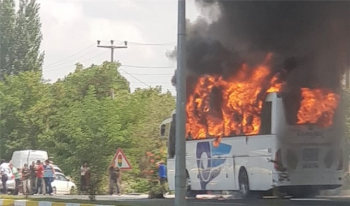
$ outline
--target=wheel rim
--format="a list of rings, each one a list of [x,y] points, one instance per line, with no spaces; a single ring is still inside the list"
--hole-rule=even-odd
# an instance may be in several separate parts
[[[249,191],[248,179],[246,175],[247,174],[242,174],[240,183],[240,191],[241,193],[244,197],[247,196],[247,195]]]
[[[247,185],[243,183],[241,185],[241,192],[243,196],[246,196],[248,192],[247,187]]]

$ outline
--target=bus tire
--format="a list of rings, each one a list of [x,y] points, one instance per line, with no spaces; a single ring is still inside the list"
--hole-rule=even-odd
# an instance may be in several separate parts
[[[190,198],[191,199],[196,198],[197,192],[197,191],[192,190],[191,187],[190,178],[188,173],[186,169],[186,198]]]
[[[241,168],[240,170],[238,179],[239,183],[239,190],[240,194],[243,199],[249,198],[251,194],[249,187],[249,181],[247,172],[245,168]]]

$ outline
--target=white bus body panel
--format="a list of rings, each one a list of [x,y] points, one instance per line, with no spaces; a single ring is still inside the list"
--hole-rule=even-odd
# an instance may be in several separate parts
[[[191,190],[238,190],[238,172],[241,167],[245,167],[248,172],[249,179],[251,183],[250,188],[252,190],[268,190],[272,184],[272,177],[273,163],[268,161],[272,159],[273,145],[275,137],[272,135],[257,135],[257,136],[225,138],[221,140],[219,147],[215,148],[213,145],[213,139],[187,141],[186,167],[191,181]],[[168,181],[170,190],[175,190],[175,183],[174,179],[175,175],[175,159],[168,159]]]

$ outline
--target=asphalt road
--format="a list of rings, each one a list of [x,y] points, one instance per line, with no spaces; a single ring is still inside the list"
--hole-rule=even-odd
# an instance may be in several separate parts
[[[276,199],[272,198],[266,199],[250,199],[246,200],[240,199],[226,199],[222,200],[214,199],[195,199],[187,200],[187,206],[252,206],[315,206],[350,206],[350,196],[348,197],[322,197],[310,199]],[[149,199],[145,196],[122,195],[124,196],[97,196],[96,199],[99,200],[106,200],[113,201],[127,205],[134,206],[152,206],[156,205],[167,206],[173,206],[174,202],[174,198],[156,199]],[[87,196],[56,196],[49,196],[53,198],[66,199],[88,199]],[[48,196],[45,196],[46,199]]]

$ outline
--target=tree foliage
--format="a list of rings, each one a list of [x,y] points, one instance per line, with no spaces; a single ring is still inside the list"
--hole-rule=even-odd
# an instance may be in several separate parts
[[[40,53],[40,46],[42,39],[41,26],[39,14],[40,5],[34,0],[19,0],[19,8],[17,13],[15,9],[15,0],[2,0],[0,3],[0,73],[0,79],[4,79],[6,75],[17,74],[26,71],[41,71],[44,57],[44,53]]]
[[[158,140],[158,128],[161,121],[169,116],[175,105],[174,97],[168,92],[163,94],[160,87],[141,89],[131,92],[129,83],[118,71],[119,63],[110,63],[106,62],[101,65],[95,65],[85,68],[77,62],[75,71],[54,83],[49,83],[42,78],[42,66],[45,55],[39,51],[42,39],[40,18],[39,14],[40,6],[35,0],[0,0],[0,144],[0,157],[9,160],[14,150],[37,149],[48,151],[54,163],[60,166],[66,174],[72,176],[78,184],[79,168],[84,161],[89,162],[93,180],[99,182],[99,186],[106,185],[107,169],[118,147],[123,149],[133,167],[132,171],[123,173],[123,187],[128,191],[147,191],[147,180],[142,172],[147,166],[144,153],[165,146],[165,142]],[[16,8],[15,2],[20,2]]]
[[[148,187],[140,188],[134,183],[137,181],[141,182],[144,177],[142,172],[147,166],[144,161],[144,154],[148,151],[152,151],[166,144],[158,139],[159,131],[159,125],[161,121],[169,116],[175,105],[174,97],[169,93],[162,93],[160,87],[144,89],[138,89],[134,92],[130,92],[129,83],[118,71],[118,64],[104,62],[101,66],[94,65],[84,69],[78,64],[76,71],[53,84],[49,84],[41,79],[40,72],[24,72],[6,77],[0,84],[0,97],[2,101],[0,105],[2,118],[0,127],[1,157],[9,160],[14,150],[31,149],[39,149],[48,151],[53,160],[57,164],[69,175],[78,178],[80,165],[85,161],[89,162],[92,172],[94,181],[100,182],[100,186],[106,185],[107,169],[117,148],[122,148],[133,166],[133,170],[125,173],[123,177],[128,185],[126,190],[135,191],[143,190]]]

